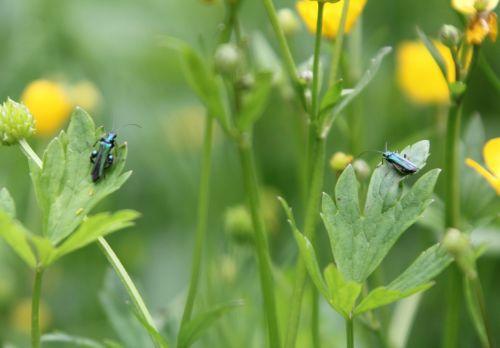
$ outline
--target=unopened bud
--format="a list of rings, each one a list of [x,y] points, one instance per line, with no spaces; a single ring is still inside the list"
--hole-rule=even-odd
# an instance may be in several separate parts
[[[218,72],[224,74],[233,74],[238,68],[240,64],[242,57],[240,51],[237,46],[229,43],[218,46],[214,57],[215,63],[215,67]]]
[[[292,10],[288,8],[284,8],[279,10],[277,16],[278,14],[278,19],[280,26],[283,30],[284,34],[289,36],[294,34],[299,30],[300,26],[300,21]]]
[[[459,43],[461,35],[459,29],[452,25],[443,25],[441,29],[439,34],[440,40],[445,46],[450,47],[456,47]]]
[[[253,226],[250,214],[247,208],[242,205],[232,207],[228,208],[225,213],[224,220],[225,231],[227,235],[237,242],[244,244],[251,241],[252,239]]]
[[[335,171],[341,171],[345,169],[352,161],[353,160],[353,156],[345,154],[346,153],[341,152],[337,152],[331,157],[330,162],[330,167]]]
[[[35,121],[33,117],[26,106],[20,103],[18,103],[8,98],[9,99],[0,106],[0,142],[4,145],[12,145],[17,143],[21,140],[30,137],[35,131]]]
[[[304,85],[308,85],[312,82],[313,78],[313,72],[309,69],[303,69],[305,70],[300,70],[298,73],[298,77],[302,84],[303,83]]]
[[[450,228],[445,235],[442,242],[443,247],[454,257],[458,265],[462,270],[466,276],[470,279],[477,277],[476,264],[476,258],[474,250],[468,237],[457,229],[453,228]]]
[[[361,159],[356,159],[352,164],[355,171],[359,178],[363,180],[368,178],[371,172],[371,169],[367,162]]]

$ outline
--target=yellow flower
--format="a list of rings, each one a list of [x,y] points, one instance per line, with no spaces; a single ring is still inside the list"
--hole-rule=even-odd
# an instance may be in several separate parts
[[[466,164],[477,171],[481,175],[486,179],[491,186],[495,189],[497,194],[500,195],[500,137],[489,140],[485,145],[483,149],[483,155],[486,166],[489,169],[486,169],[475,161],[469,158],[466,159]]]
[[[55,82],[47,80],[35,80],[27,86],[22,95],[22,101],[28,108],[33,115],[36,121],[37,134],[44,136],[48,136],[53,135],[56,131],[60,129],[69,116],[72,106],[69,97],[62,86]]]
[[[15,305],[12,312],[10,316],[10,324],[13,329],[18,332],[26,334],[29,334],[31,326],[30,324],[31,316],[31,299],[25,298]],[[40,313],[40,328],[42,332],[46,330],[50,325],[52,321],[52,317],[51,312],[49,308],[46,303],[42,301],[39,308]]]
[[[329,38],[334,38],[337,34],[344,2],[345,1],[341,0],[339,2],[333,3],[326,3],[324,8],[323,27],[323,36]],[[296,7],[299,14],[301,16],[307,27],[314,34],[316,30],[317,14],[317,8],[318,4],[317,1],[303,0],[297,2]],[[350,0],[346,21],[345,32],[348,34],[365,7],[366,0]]]
[[[452,6],[458,11],[469,17],[468,22],[468,26],[466,32],[466,39],[469,44],[478,45],[482,43],[486,37],[489,37],[493,42],[496,41],[498,31],[497,16],[493,11],[498,4],[499,0],[452,0]]]
[[[422,42],[407,41],[400,44],[397,51],[397,80],[400,86],[410,99],[417,103],[424,104],[434,103],[441,104],[449,103],[449,92],[447,83],[438,66]],[[450,82],[455,82],[455,75],[454,64],[449,48],[436,41],[434,43],[446,62]]]

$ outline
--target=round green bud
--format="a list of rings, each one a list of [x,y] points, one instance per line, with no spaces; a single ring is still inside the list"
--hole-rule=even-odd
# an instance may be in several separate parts
[[[445,235],[442,242],[443,247],[449,252],[454,255],[461,255],[467,252],[471,247],[469,239],[457,229],[453,228],[450,228]]]
[[[35,131],[35,121],[33,117],[26,106],[20,103],[18,103],[8,98],[9,99],[0,106],[0,142],[4,145],[13,145],[17,143],[21,140],[30,137]]]
[[[218,47],[215,53],[214,62],[215,60],[215,67],[218,72],[222,74],[232,74],[236,72],[242,60],[242,56],[240,51],[238,47],[233,44],[227,43],[228,44],[223,44]]]
[[[248,210],[245,206],[241,205],[230,207],[226,210],[224,217],[224,225],[226,234],[230,237],[235,241],[239,243],[245,244],[252,241],[253,235],[253,228],[251,216]]]
[[[279,23],[281,28],[286,36],[290,36],[296,33],[300,28],[300,21],[296,15],[290,8],[284,8],[279,10],[277,14]]]
[[[461,36],[459,29],[452,25],[448,25],[446,24],[442,26],[442,27],[439,34],[440,40],[445,46],[450,47],[455,47],[459,44]]]

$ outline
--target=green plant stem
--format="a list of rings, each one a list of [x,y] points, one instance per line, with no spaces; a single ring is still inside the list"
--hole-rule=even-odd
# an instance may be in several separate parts
[[[158,332],[151,316],[139,292],[120,261],[110,246],[102,236],[98,240],[101,249],[117,274],[130,296],[134,305],[139,313],[148,325],[157,332]],[[26,141],[23,138],[19,143],[23,152],[29,160],[31,160],[41,169],[43,165],[42,161]],[[158,341],[155,337],[151,336],[155,346],[166,348],[165,344]],[[36,303],[37,313],[37,321],[38,319],[38,306],[39,298]],[[35,295],[33,295],[33,308],[35,304]],[[32,313],[32,330],[33,328],[34,317]],[[35,290],[37,282],[35,277]],[[41,274],[39,280],[41,283]],[[39,330],[38,332],[38,338],[39,336]]]
[[[445,184],[445,226],[448,228],[459,228],[459,222],[460,197],[459,174],[459,148],[462,99],[458,99],[452,103],[448,113],[447,130],[445,145],[445,173],[446,177]],[[446,348],[456,347],[459,324],[460,292],[461,286],[460,273],[455,265],[450,268],[447,293],[447,307],[443,346]]]
[[[345,26],[347,18],[348,11],[350,4],[350,0],[344,0],[344,3],[342,9],[341,17],[336,39],[335,40],[332,57],[332,61],[330,73],[330,84],[335,83],[338,76],[339,69],[340,63],[340,59],[342,52],[343,44],[345,33]]]
[[[353,319],[351,318],[346,318],[346,339],[347,345],[346,343],[347,348],[354,348],[354,336],[353,323]]]
[[[99,246],[108,260],[117,275],[127,291],[135,308],[144,321],[148,324],[149,327],[158,333],[155,323],[138,290],[124,267],[111,247],[103,237],[99,237],[98,242]],[[158,341],[154,335],[151,335],[152,340],[155,344],[156,347],[162,347],[166,348],[164,343]]]
[[[486,305],[482,288],[479,276],[478,276],[470,280],[472,288],[480,309],[481,316],[486,333],[487,341],[488,339],[487,345],[485,345],[485,348],[489,348],[493,347],[493,337],[486,310]]]
[[[499,93],[500,95],[500,79],[495,72],[485,57],[483,53],[481,53],[479,58],[479,62],[478,62],[481,69],[490,83],[495,89],[498,95]]]
[[[181,328],[190,321],[197,292],[200,275],[203,247],[205,243],[207,226],[210,180],[212,157],[213,117],[207,115],[205,125],[201,174],[199,188],[196,231],[195,238],[195,244],[192,259],[191,277],[188,294],[181,323]]]
[[[277,37],[278,43],[281,53],[283,59],[284,67],[292,83],[301,103],[305,110],[307,110],[307,105],[305,97],[302,83],[298,77],[296,65],[292,55],[284,33],[279,23],[278,17],[272,0],[262,0],[264,6],[268,15],[269,20]]]
[[[307,180],[310,184],[307,190],[307,200],[303,232],[314,244],[314,237],[318,216],[320,197],[323,185],[326,139],[319,136],[320,132],[319,126],[320,124],[318,108],[319,92],[319,59],[321,52],[323,14],[324,10],[324,3],[319,2],[317,19],[313,65],[312,100],[312,115],[309,130],[307,172]],[[305,265],[300,257],[297,261],[295,282],[292,294],[291,305],[287,327],[285,346],[287,348],[293,348],[295,345],[300,318],[302,301],[307,275]],[[319,322],[319,312],[318,308],[313,308],[312,331],[313,341],[319,341],[319,325],[314,324]],[[319,305],[319,301],[313,301],[313,307]]]
[[[35,275],[33,289],[32,298],[31,321],[31,340],[33,348],[40,348],[40,336],[41,338],[40,325],[39,312],[41,292],[43,272],[44,270],[38,266],[35,271]]]
[[[270,347],[276,348],[280,348],[280,341],[274,290],[273,280],[266,232],[260,208],[259,189],[252,149],[250,133],[244,133],[239,142],[239,152],[243,175],[243,179],[254,231],[254,240],[258,263],[260,279],[268,328],[269,340]]]

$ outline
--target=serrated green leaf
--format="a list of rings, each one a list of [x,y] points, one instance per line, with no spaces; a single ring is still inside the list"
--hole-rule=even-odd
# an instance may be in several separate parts
[[[244,301],[233,301],[228,303],[220,305],[208,311],[197,316],[190,321],[183,327],[181,328],[178,339],[178,347],[187,347],[194,343],[207,329],[215,323],[215,321],[228,312],[244,305]]]
[[[353,169],[350,165],[344,170],[337,183],[335,191],[335,203],[327,197],[323,197],[323,219],[328,232],[334,257],[338,268],[347,279],[362,283],[380,263],[403,232],[409,228],[423,212],[432,201],[432,193],[439,174],[439,170],[430,171],[421,177],[405,194],[401,195],[398,186],[402,178],[393,168],[385,164],[376,169],[372,176],[367,196],[364,212],[360,212],[358,193],[358,182]],[[407,155],[419,166],[423,166],[428,154],[428,142],[420,142],[404,150]]]
[[[115,164],[108,169],[104,178],[96,183],[92,182],[90,175],[91,167],[89,156],[97,139],[95,126],[91,118],[84,110],[77,108],[72,116],[67,135],[63,133],[52,141],[45,152],[43,168],[41,169],[30,163],[31,173],[38,201],[42,211],[43,233],[54,245],[58,244],[73,232],[81,223],[94,206],[107,196],[121,187],[130,175],[130,171],[122,174],[127,154],[126,145],[118,146],[116,150]]]
[[[311,279],[319,291],[326,299],[330,298],[328,287],[323,278],[316,258],[316,254],[314,248],[308,239],[298,229],[291,209],[287,203],[283,198],[279,197],[280,202],[281,202],[286,214],[294,235],[294,237],[298,245],[300,254],[305,264]]]
[[[425,291],[433,285],[432,279],[444,270],[453,260],[451,256],[437,243],[422,253],[405,271],[387,286],[380,287],[375,289],[366,296],[360,304],[356,307],[355,312],[357,314],[388,304],[418,292]]]
[[[351,92],[343,97],[335,106],[332,111],[324,120],[322,131],[322,136],[325,137],[329,132],[337,116],[341,114],[346,107],[365,89],[375,76],[379,69],[385,57],[392,51],[392,47],[382,47],[377,53],[371,61],[370,65],[356,85]]]
[[[2,188],[0,191],[0,211],[3,211],[9,215],[10,217],[15,218],[16,214],[16,210],[14,201],[9,192],[6,188]]]
[[[238,128],[243,131],[249,129],[262,115],[267,104],[269,98],[272,85],[272,74],[267,72],[259,74],[255,77],[255,84],[250,92],[243,96],[241,111],[238,116],[237,123]]]
[[[333,264],[329,264],[324,272],[324,277],[328,286],[329,295],[328,301],[338,312],[346,318],[350,317],[362,288],[362,284],[346,280]]]
[[[182,62],[185,76],[190,86],[206,107],[210,115],[218,119],[222,127],[227,131],[229,130],[229,122],[228,117],[224,103],[223,94],[223,85],[218,77],[207,63],[207,60],[198,53],[186,43],[178,39],[167,37],[164,42],[169,47],[175,50],[181,54]]]
[[[9,214],[4,211],[0,211],[0,235],[5,241],[29,267],[34,268],[36,267],[37,263],[36,257],[29,243],[29,231],[27,231],[21,223],[13,219]]]
[[[417,27],[417,33],[420,39],[426,47],[429,52],[438,66],[445,80],[448,81],[448,75],[446,63],[443,57],[432,41],[424,32]]]
[[[89,217],[81,223],[77,230],[68,237],[56,250],[56,254],[52,261],[53,262],[61,257],[96,241],[99,237],[103,237],[109,234],[133,225],[133,220],[137,219],[140,215],[138,212],[130,210],[122,210],[113,214],[107,213],[102,213]]]

